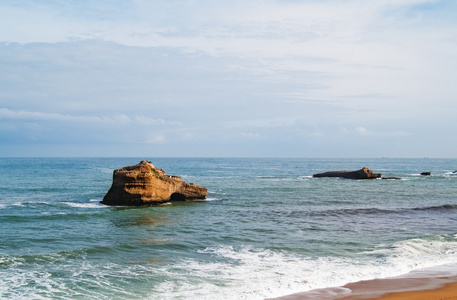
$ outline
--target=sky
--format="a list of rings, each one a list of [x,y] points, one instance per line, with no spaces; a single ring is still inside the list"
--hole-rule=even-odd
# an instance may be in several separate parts
[[[0,5],[0,157],[236,157],[456,157],[457,105],[457,0],[183,0],[167,1],[159,0],[1,0]]]

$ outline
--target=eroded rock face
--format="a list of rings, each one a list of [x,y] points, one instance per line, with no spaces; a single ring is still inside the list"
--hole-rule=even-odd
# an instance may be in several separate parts
[[[313,175],[313,177],[335,177],[351,179],[370,179],[381,178],[382,174],[372,173],[374,172],[366,167],[356,171],[335,171],[316,174]]]
[[[111,187],[101,203],[108,205],[128,205],[133,206],[163,203],[169,201],[187,201],[201,199],[205,199],[207,194],[207,188],[182,181],[180,177],[167,175],[164,171],[153,166],[151,162],[143,160],[138,165],[124,167],[113,172],[113,182]]]

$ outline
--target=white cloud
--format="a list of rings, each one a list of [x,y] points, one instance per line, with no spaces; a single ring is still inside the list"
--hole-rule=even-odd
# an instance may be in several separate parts
[[[12,120],[30,122],[34,121],[37,122],[49,122],[54,121],[66,123],[96,124],[111,125],[120,125],[137,124],[143,126],[148,126],[152,125],[159,126],[171,126],[182,125],[182,123],[174,121],[166,121],[159,118],[155,119],[142,116],[138,116],[131,118],[125,114],[121,114],[109,117],[105,116],[95,116],[71,115],[58,113],[36,112],[29,111],[13,110],[6,108],[0,108],[0,120]]]
[[[139,124],[144,125],[149,125],[166,124],[166,123],[163,119],[157,118],[159,119],[155,119],[147,117],[141,116],[137,116],[135,119]]]
[[[272,117],[268,119],[261,119],[239,120],[231,120],[226,126],[230,128],[274,128],[288,127],[292,126],[297,123],[295,118]]]
[[[167,121],[161,118],[152,118],[139,115],[141,116],[135,116],[135,122],[141,125],[149,126],[152,125],[170,125],[174,126],[178,125],[182,125],[182,123],[177,121]]]
[[[86,123],[114,124],[130,123],[130,119],[127,115],[122,114],[112,117],[85,116],[68,115],[57,113],[33,112],[27,111],[16,111],[5,108],[0,108],[0,119],[9,120],[37,121],[61,121],[65,122]]]
[[[165,144],[168,142],[166,137],[164,136],[166,135],[153,133],[151,134],[149,134],[149,135],[145,141],[146,144]]]
[[[363,136],[366,136],[370,134],[370,131],[369,131],[363,127],[356,127],[355,129],[358,133],[359,134]]]
[[[234,1],[200,2],[178,1],[169,4],[158,1],[136,2],[130,6],[121,1],[110,4],[87,3],[83,10],[78,3],[17,6],[0,5],[0,16],[11,27],[0,34],[0,40],[12,42],[60,42],[75,39],[100,38],[131,46],[176,46],[208,51],[224,51],[256,55],[260,54],[281,57],[286,54],[338,56],[353,56],[355,47],[366,39],[383,32],[392,30],[391,26],[403,21],[402,16],[386,17],[384,13],[420,4],[437,2],[433,0],[395,1],[362,1],[358,0],[334,1],[290,1]],[[358,53],[360,58],[370,53]],[[20,20],[30,20],[26,24]],[[327,48],[330,44],[337,48]],[[397,39],[397,33],[392,38]]]
[[[359,135],[364,136],[380,137],[384,138],[393,137],[402,137],[412,135],[409,133],[401,130],[389,131],[374,131],[368,130],[365,128],[360,126],[355,128],[355,130]]]
[[[268,146],[278,141],[322,141],[333,136],[334,150],[345,139],[355,142],[369,138],[382,140],[398,138],[433,140],[443,130],[452,133],[457,127],[450,121],[457,110],[455,102],[457,87],[453,81],[457,74],[457,5],[453,1],[417,0],[396,0],[374,1],[359,0],[303,1],[256,0],[250,1],[118,1],[82,3],[72,1],[16,2],[7,0],[0,3],[0,19],[9,27],[0,32],[0,129],[10,132],[15,128],[44,132],[37,139],[55,134],[54,141],[64,136],[62,127],[70,135],[79,135],[80,141],[116,140],[167,145],[197,141],[210,150],[215,142],[223,144],[219,149],[243,149],[238,140],[256,139]],[[72,127],[91,128],[86,131],[77,131]],[[1,138],[16,139],[5,134]]]

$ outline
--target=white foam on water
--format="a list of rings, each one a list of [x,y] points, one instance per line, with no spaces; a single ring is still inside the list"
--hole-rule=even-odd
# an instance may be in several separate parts
[[[137,299],[139,298],[135,290],[129,291],[125,290],[123,284],[116,284],[112,282],[112,278],[134,278],[140,275],[144,270],[144,266],[136,266],[133,270],[114,264],[106,264],[100,265],[88,263],[84,259],[76,261],[76,264],[72,264],[72,260],[68,261],[66,257],[56,254],[53,254],[43,257],[43,261],[37,260],[38,263],[31,265],[22,258],[18,257],[12,257],[0,258],[0,267],[3,268],[3,264],[6,264],[5,272],[0,272],[0,299],[49,299],[54,298],[71,299],[75,298],[88,299]],[[67,268],[74,268],[73,277],[58,276],[54,273],[60,274]],[[49,260],[52,264],[40,264]],[[27,265],[26,269],[21,265]]]
[[[322,258],[315,260],[285,253],[247,247],[236,249],[230,247],[208,248],[200,253],[210,255],[226,260],[226,262],[203,263],[192,260],[183,261],[169,270],[164,270],[173,280],[163,284],[158,288],[164,299],[184,298],[189,299],[214,299],[215,295],[219,299],[263,299],[269,297],[275,297],[293,293],[342,284],[346,282],[347,278],[346,270],[353,262],[338,258]],[[193,282],[188,280],[188,274],[192,274]],[[340,269],[339,276],[335,275]]]
[[[277,297],[313,289],[342,286],[349,282],[402,275],[414,270],[454,263],[454,266],[443,270],[452,274],[456,273],[457,255],[457,241],[451,237],[429,237],[431,238],[405,240],[391,245],[381,245],[372,251],[360,253],[357,257],[312,257],[286,251],[275,251],[247,246],[236,247],[230,246],[210,247],[197,251],[195,258],[181,258],[164,265],[148,264],[135,264],[128,267],[116,264],[95,265],[83,260],[72,266],[74,274],[98,274],[93,278],[78,279],[78,277],[64,278],[49,276],[51,264],[43,264],[33,271],[17,267],[25,263],[22,258],[0,257],[0,267],[6,266],[9,270],[0,274],[0,297],[25,298],[29,296],[39,298],[51,298],[58,294],[67,293],[68,297],[75,296],[77,292],[90,298],[109,295],[114,298],[129,295],[134,299],[136,291],[127,291],[124,286],[112,281],[149,276],[164,279],[146,287],[150,294],[145,296],[146,299],[261,299]],[[51,260],[65,261],[65,257],[57,255]],[[74,281],[75,290],[68,290],[67,284]]]
[[[14,266],[14,267],[22,265],[24,261],[24,259],[16,257],[6,256],[2,256],[4,257],[0,257],[0,266],[2,266],[3,268],[4,265],[9,266]]]
[[[457,240],[451,241],[448,240],[443,237],[438,237],[430,240],[422,239],[411,239],[394,244],[393,253],[389,259],[391,264],[394,265],[399,266],[404,273],[417,269],[427,268],[439,265],[450,264],[457,264]]]
[[[218,201],[223,200],[222,198],[212,197],[208,197],[202,200],[205,201]]]
[[[97,168],[103,173],[108,173],[112,174],[114,170],[113,169],[105,168]]]
[[[198,251],[196,258],[182,258],[165,265],[147,264],[127,267],[120,265],[93,265],[84,261],[74,267],[73,274],[98,274],[93,278],[77,279],[80,277],[64,278],[51,276],[52,265],[46,264],[34,270],[27,270],[19,266],[25,263],[23,258],[0,257],[0,266],[9,268],[7,272],[0,273],[0,297],[24,298],[28,296],[36,298],[51,298],[63,293],[70,297],[77,295],[95,298],[108,295],[114,298],[122,296],[135,297],[137,291],[129,291],[117,282],[112,282],[112,279],[133,278],[148,276],[152,278],[163,278],[162,282],[146,287],[150,294],[143,298],[153,299],[266,299],[321,288],[342,286],[349,282],[402,275],[414,270],[424,270],[423,268],[454,263],[452,267],[437,269],[450,275],[457,273],[457,241],[447,238],[436,237],[428,239],[411,239],[390,245],[381,245],[372,251],[361,253],[357,258],[329,257],[314,258],[285,251],[274,251],[246,246],[240,247],[227,246],[211,247]],[[331,289],[339,294],[347,292],[342,289]],[[56,255],[54,259],[59,262],[66,259]],[[77,290],[68,290],[68,283]],[[100,287],[96,291],[92,287]]]
[[[257,177],[259,181],[278,182],[291,182],[307,180],[308,178],[308,176],[290,177],[282,177],[264,176],[255,176]]]
[[[457,242],[443,238],[430,239],[413,239],[400,242],[387,247],[368,252],[361,253],[358,258],[329,257],[311,258],[283,251],[273,251],[248,247],[235,248],[231,246],[215,247],[210,247],[198,253],[215,258],[212,263],[188,259],[174,264],[167,269],[160,270],[160,274],[165,274],[171,279],[162,284],[156,289],[162,299],[223,299],[262,299],[276,297],[321,288],[342,286],[350,282],[379,278],[398,276],[415,270],[444,265],[457,264]]]
[[[213,197],[226,195],[228,193],[225,193],[219,190],[219,191],[208,190],[207,195],[207,196],[214,195]]]
[[[103,205],[98,203],[85,203],[67,202],[62,202],[62,203],[72,207],[79,208],[102,208],[107,207]]]
[[[42,205],[50,205],[50,203],[45,201],[25,201],[27,202],[17,203],[18,206],[35,205],[37,204]]]

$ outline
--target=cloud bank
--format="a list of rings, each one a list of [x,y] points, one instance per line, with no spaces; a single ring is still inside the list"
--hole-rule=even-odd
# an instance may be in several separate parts
[[[6,26],[0,33],[0,156],[82,155],[89,156],[353,156],[452,157],[454,122],[457,88],[453,82],[457,71],[457,2],[429,0],[364,1],[360,0],[294,1],[156,1],[15,1],[5,0],[0,5],[0,18]]]

